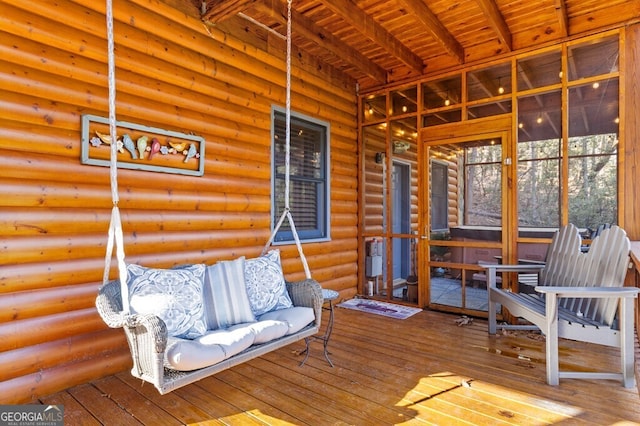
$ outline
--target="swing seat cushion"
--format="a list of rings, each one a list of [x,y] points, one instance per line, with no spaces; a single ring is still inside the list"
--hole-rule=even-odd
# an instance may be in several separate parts
[[[315,317],[313,309],[308,307],[295,307],[270,311],[258,317],[259,323],[271,321],[281,322],[286,324],[286,333],[283,335],[288,335],[296,333],[313,321]]]
[[[165,365],[169,368],[180,371],[189,371],[194,370],[218,363],[246,349],[252,345],[255,337],[252,331],[249,327],[244,327],[233,329],[224,329],[211,331],[202,336],[192,340],[176,338],[169,338],[167,348],[165,352]]]
[[[310,317],[312,322],[314,318],[313,309],[300,307],[283,310],[281,317],[285,320],[264,319],[257,322],[240,324],[224,329],[210,331],[198,338],[193,340],[174,338],[170,338],[165,354],[165,366],[174,370],[183,371],[191,371],[221,362],[243,351],[253,345],[268,343],[279,338],[297,332],[309,323],[301,323]],[[296,316],[303,316],[306,318],[297,320]]]

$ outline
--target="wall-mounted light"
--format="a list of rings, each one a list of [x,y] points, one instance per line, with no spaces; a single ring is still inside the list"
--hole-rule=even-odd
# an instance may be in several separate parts
[[[384,162],[385,154],[384,152],[377,152],[375,155],[375,161],[377,164],[381,164]]]

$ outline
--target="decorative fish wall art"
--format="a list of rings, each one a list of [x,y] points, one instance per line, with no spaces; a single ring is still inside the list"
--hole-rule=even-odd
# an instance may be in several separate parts
[[[127,150],[133,160],[144,160],[146,154],[146,160],[152,161],[154,155],[158,153],[162,155],[179,154],[185,157],[183,162],[186,163],[193,158],[199,159],[200,155],[194,143],[168,141],[165,146],[155,137],[151,138],[151,143],[149,143],[149,137],[145,135],[138,137],[136,144],[127,132],[126,133],[116,139],[118,152],[123,153]],[[93,147],[98,147],[104,144],[110,146],[113,138],[109,135],[95,131],[95,136],[91,138],[90,142]]]
[[[200,176],[204,175],[204,165],[205,139],[191,133],[185,133],[162,129],[129,122],[116,121],[116,133],[114,142],[110,132],[110,124],[108,118],[91,115],[82,115],[82,126],[81,163],[89,165],[109,166],[111,145],[115,144],[117,149],[117,167],[139,170]]]

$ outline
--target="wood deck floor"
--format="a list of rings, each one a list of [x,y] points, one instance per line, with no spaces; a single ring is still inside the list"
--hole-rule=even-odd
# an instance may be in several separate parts
[[[148,384],[143,384],[125,372],[67,390],[41,400],[47,404],[64,404],[66,425],[270,424],[319,425],[454,424],[563,424],[640,424],[640,400],[637,389],[625,389],[615,381],[562,380],[559,388],[545,385],[544,340],[525,332],[493,337],[487,335],[486,321],[475,319],[471,325],[456,326],[457,315],[423,311],[406,320],[398,320],[336,307],[334,332],[328,348],[336,368],[331,368],[323,357],[321,342],[314,342],[308,362],[300,368],[302,343],[297,343],[163,396]],[[561,341],[561,359],[564,368],[587,369],[618,362],[617,350],[577,342]]]

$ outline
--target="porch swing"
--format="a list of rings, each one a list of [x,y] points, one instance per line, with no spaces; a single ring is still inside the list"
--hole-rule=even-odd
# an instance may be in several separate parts
[[[123,231],[118,203],[117,160],[117,143],[111,143],[110,164],[110,180],[113,205],[108,233],[103,280],[96,299],[97,310],[104,322],[111,328],[123,328],[130,348],[133,364],[131,375],[153,384],[161,395],[297,341],[304,339],[308,354],[310,337],[319,332],[323,301],[321,286],[312,277],[295,226],[289,204],[290,166],[290,109],[291,65],[291,16],[292,0],[288,0],[288,14],[286,44],[286,130],[285,153],[285,203],[283,211],[260,255],[265,256],[284,220],[287,219],[307,278],[298,282],[286,282],[286,289],[294,308],[307,308],[306,314],[312,311],[311,322],[303,324],[296,331],[268,341],[260,341],[220,361],[193,369],[172,369],[167,360],[167,351],[172,338],[168,336],[167,324],[156,315],[132,312],[128,283],[129,274],[125,258]],[[108,46],[109,130],[112,141],[118,140],[115,112],[115,66],[112,0],[106,0],[106,11]],[[109,280],[114,244],[116,249],[118,280]],[[185,352],[191,347],[185,344]]]

